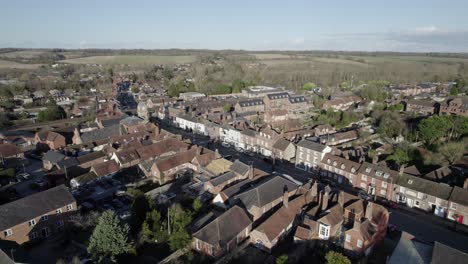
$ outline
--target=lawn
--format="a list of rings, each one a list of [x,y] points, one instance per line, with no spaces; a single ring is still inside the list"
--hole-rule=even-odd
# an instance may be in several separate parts
[[[169,56],[161,55],[151,55],[147,56],[141,55],[116,55],[114,56],[94,56],[63,60],[64,61],[60,61],[64,63],[79,64],[100,64],[117,65],[121,64],[136,65],[167,64],[172,64],[191,63],[196,60],[196,56],[192,55]]]
[[[43,65],[41,64],[27,64],[14,62],[0,59],[0,69],[6,69],[4,68],[13,69],[36,69]]]

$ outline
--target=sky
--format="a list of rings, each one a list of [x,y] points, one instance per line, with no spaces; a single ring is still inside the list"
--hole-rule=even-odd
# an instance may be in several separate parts
[[[129,1],[112,0],[0,0],[0,47],[43,48],[124,48],[165,49],[170,48],[256,50],[332,50],[377,51],[445,52],[468,52],[468,0],[268,0],[137,0]]]

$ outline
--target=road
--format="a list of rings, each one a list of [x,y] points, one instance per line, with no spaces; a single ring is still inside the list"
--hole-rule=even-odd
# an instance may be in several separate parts
[[[17,193],[20,197],[25,197],[32,194],[40,191],[39,189],[35,189],[31,188],[31,185],[37,180],[43,179],[44,175],[44,173],[42,169],[43,165],[42,161],[34,159],[29,159],[30,163],[30,165],[26,167],[25,168],[26,172],[32,175],[31,179],[21,182],[15,185],[14,187]]]
[[[396,226],[401,230],[411,234],[420,239],[429,242],[437,241],[464,252],[468,252],[468,236],[458,233],[443,227],[441,227],[428,221],[428,220],[423,217],[410,215],[402,211],[394,210],[390,209],[390,223]]]

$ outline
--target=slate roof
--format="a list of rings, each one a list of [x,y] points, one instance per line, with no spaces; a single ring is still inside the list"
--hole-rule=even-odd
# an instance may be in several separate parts
[[[42,159],[46,161],[50,161],[50,162],[55,164],[65,159],[66,156],[59,152],[54,151],[50,150],[44,154],[42,158]]]
[[[435,103],[433,101],[423,100],[417,100],[411,99],[413,100],[408,100],[407,104],[413,105],[417,105],[427,107],[434,107]]]
[[[467,206],[468,206],[468,189],[461,188],[457,186],[455,186],[450,196],[449,200],[453,202]]]
[[[293,104],[307,102],[304,96],[296,96],[294,97],[289,97],[289,100],[291,104]]]
[[[102,140],[108,140],[113,137],[115,136],[119,136],[120,134],[120,126],[118,125],[112,125],[114,126],[105,127],[101,129],[97,129],[89,132],[84,133],[80,136],[84,144],[85,143],[92,142]]]
[[[192,235],[194,237],[211,245],[223,247],[230,241],[236,237],[240,233],[244,231],[248,226],[252,224],[252,221],[244,210],[238,206],[233,206],[233,207],[202,228]]]
[[[132,126],[137,125],[143,122],[144,122],[144,120],[138,117],[134,116],[130,116],[120,120],[119,124],[127,126]]]
[[[326,165],[334,167],[347,172],[357,174],[358,171],[361,165],[361,164],[358,163],[344,158],[333,155],[331,153],[327,153],[322,160],[322,164],[326,164]],[[353,169],[354,167],[354,171],[353,173]]]
[[[209,181],[213,186],[217,186],[222,184],[230,180],[235,178],[236,176],[236,174],[235,173],[230,171],[231,172],[227,172],[217,177],[216,177]]]
[[[418,177],[407,174],[403,174],[399,175],[395,182],[396,185],[402,186],[415,191],[434,196],[440,198],[444,200],[448,200],[452,189],[449,185],[441,184],[435,182]]]
[[[363,162],[358,172],[359,174],[363,174],[367,176],[379,179],[385,181],[389,181],[393,178],[394,179],[396,179],[398,175],[398,172],[390,169],[387,167],[383,165],[374,164],[366,162]]]
[[[229,167],[229,171],[230,170],[242,176],[246,175],[249,171],[250,170],[250,166],[238,160],[234,160],[236,161]]]
[[[17,225],[28,221],[32,219],[50,212],[58,208],[74,203],[75,199],[64,184],[38,193],[30,195],[26,197],[0,206],[0,230],[5,230]]]
[[[128,149],[130,150],[125,150],[117,152],[115,154],[118,159],[121,163],[122,164],[126,164],[135,161],[139,159],[139,156],[136,150],[134,149]]]
[[[277,93],[267,94],[267,97],[271,100],[279,99],[288,98],[289,96],[290,95],[286,92],[281,92],[283,93]]]
[[[435,241],[434,248],[433,248],[431,264],[462,264],[467,263],[468,259],[468,254],[455,249]]]
[[[61,138],[60,137],[64,138],[63,136],[55,132],[51,131],[43,131],[45,132],[41,132],[37,133],[38,136],[41,141],[53,141],[57,138]]]
[[[264,104],[263,100],[259,99],[256,99],[254,100],[240,101],[239,104],[242,108],[243,107],[257,105],[264,105]]]
[[[107,127],[111,127],[117,125],[119,125],[121,119],[122,121],[123,117],[118,117],[116,118],[111,118],[101,119],[101,123],[104,128]]]
[[[86,173],[74,178],[73,180],[77,182],[77,183],[81,185],[94,180],[98,178],[98,176],[93,172],[89,172],[87,173]]]
[[[313,150],[318,152],[322,152],[326,147],[327,146],[319,143],[317,143],[306,139],[302,139],[297,145],[297,146],[306,148],[307,149]]]
[[[298,188],[298,185],[286,179],[279,176],[275,176],[264,182],[259,184],[248,190],[233,197],[240,200],[246,208],[250,208],[253,206],[262,207],[267,204],[281,197],[286,189],[290,192]]]
[[[69,168],[75,166],[79,164],[78,160],[74,157],[70,157],[68,158],[67,158],[58,162],[57,161],[57,166],[61,168],[65,168],[63,167]]]

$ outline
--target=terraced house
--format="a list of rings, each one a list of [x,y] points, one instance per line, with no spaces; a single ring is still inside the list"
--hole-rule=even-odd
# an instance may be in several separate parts
[[[398,172],[392,170],[385,166],[364,162],[358,171],[358,176],[354,182],[353,180],[353,186],[360,188],[366,191],[368,194],[381,197],[390,200],[393,196],[393,189],[395,181],[398,175]]]
[[[446,215],[449,202],[449,199],[452,189],[451,187],[445,184],[433,182],[422,178],[413,176],[406,174],[400,174],[395,181],[395,187],[396,189],[393,200],[396,202],[403,203],[410,207],[415,207],[432,213],[440,217],[445,217]]]
[[[296,159],[295,166],[306,171],[311,171],[318,168],[322,159],[325,155],[327,153],[331,152],[331,147],[318,143],[305,139],[300,141],[297,145],[296,152]]]
[[[70,218],[76,213],[77,207],[76,201],[65,185],[60,186],[37,193],[15,201],[0,206],[0,239],[5,240],[14,241],[20,244],[30,241],[36,240],[41,238],[44,239],[55,233],[59,233],[63,231],[64,227]]]
[[[356,182],[358,175],[358,171],[361,165],[362,164],[344,158],[333,155],[330,153],[326,153],[320,164],[321,171],[321,175],[330,179],[340,184],[344,184],[351,185]]]

